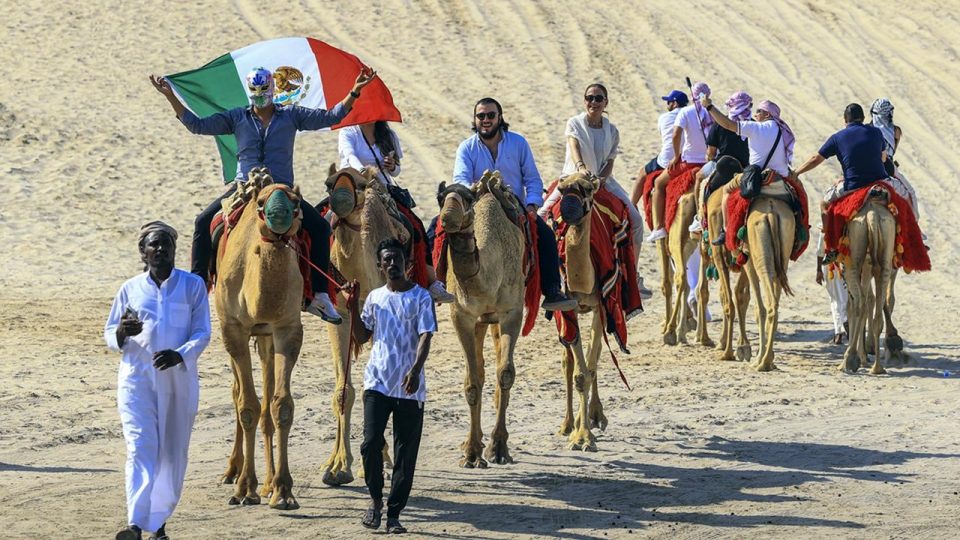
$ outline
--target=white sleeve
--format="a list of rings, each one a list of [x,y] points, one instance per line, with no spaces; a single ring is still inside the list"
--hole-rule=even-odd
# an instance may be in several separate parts
[[[118,343],[116,333],[118,327],[123,313],[127,306],[126,291],[122,287],[114,299],[104,330],[104,338],[108,349],[114,352],[119,352],[123,349]]]
[[[376,325],[376,319],[374,315],[374,300],[372,292],[367,297],[362,308],[360,317],[361,321],[367,329],[369,331],[374,332]]]
[[[399,139],[395,132],[391,134],[393,140],[395,152],[396,160],[396,165],[395,169],[391,172],[389,172],[390,176],[395,177],[399,176],[401,171],[401,161],[403,157],[403,154]]]
[[[746,120],[748,121],[738,121],[738,127],[737,134],[742,137],[749,138],[757,136],[759,132],[758,126],[761,125],[757,122],[753,121]]]
[[[356,134],[359,130],[345,128],[340,131],[338,141],[338,147],[341,167],[351,167],[361,171],[364,166],[357,154],[357,142]]]

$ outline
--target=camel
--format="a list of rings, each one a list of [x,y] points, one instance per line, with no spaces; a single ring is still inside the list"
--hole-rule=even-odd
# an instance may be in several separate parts
[[[376,170],[368,168],[361,171],[352,168],[338,169],[331,164],[326,184],[331,196],[331,208],[337,217],[331,249],[331,262],[349,282],[355,280],[360,284],[361,305],[370,291],[382,286],[385,282],[376,265],[377,258],[376,249],[380,242],[389,238],[395,238],[405,243],[411,240],[411,233],[401,225],[399,212],[383,184],[374,180]],[[322,480],[327,485],[336,486],[350,483],[354,479],[351,469],[353,458],[350,446],[350,423],[355,394],[349,367],[351,360],[357,358],[359,350],[351,345],[349,324],[328,325],[328,333],[332,347],[336,384],[332,398],[333,412],[337,419],[337,433],[331,455],[325,464]],[[351,320],[342,291],[337,297],[338,310],[345,321]],[[391,461],[385,447],[386,464]]]
[[[464,393],[471,415],[470,431],[461,446],[463,454],[459,466],[467,468],[485,468],[488,460],[498,464],[512,463],[507,444],[508,436],[506,417],[510,393],[516,374],[513,359],[516,342],[521,331],[524,301],[525,281],[523,268],[524,234],[510,219],[523,211],[515,197],[503,182],[499,172],[486,171],[474,185],[469,187],[457,184],[440,186],[443,203],[439,219],[449,243],[446,256],[448,264],[447,288],[457,299],[451,306],[451,319],[465,355],[466,365]],[[484,340],[489,327],[492,331],[497,359],[495,400],[496,406],[496,421],[489,444],[482,456],[483,436],[480,420],[482,391],[485,377],[483,353]]]
[[[567,291],[579,304],[578,315],[592,312],[589,343],[585,359],[580,336],[572,343],[564,343],[564,350],[561,358],[566,387],[566,413],[557,434],[569,437],[568,450],[597,451],[596,439],[590,428],[594,426],[604,431],[607,423],[599,397],[596,373],[602,345],[603,328],[601,316],[601,298],[590,249],[591,227],[590,215],[593,208],[593,197],[600,186],[598,178],[584,173],[576,173],[560,179],[556,188],[563,196],[577,203],[572,206],[579,211],[571,213],[566,205],[561,205],[561,214],[568,226],[565,233],[566,257],[565,272]],[[574,385],[580,400],[580,407],[575,419],[572,413],[572,405]]]
[[[292,492],[293,481],[289,471],[287,449],[294,412],[294,401],[290,389],[290,378],[302,346],[303,332],[300,316],[303,297],[303,279],[299,270],[297,252],[286,242],[300,230],[299,208],[300,198],[299,189],[273,184],[267,168],[255,168],[249,174],[256,202],[247,205],[217,257],[218,280],[215,292],[215,303],[225,347],[230,356],[233,373],[232,390],[236,416],[236,436],[223,483],[236,483],[236,490],[228,503],[246,505],[259,504],[261,496],[270,496],[270,508],[289,510],[300,508]],[[266,481],[259,492],[254,460],[256,431],[258,419],[262,426],[266,463]],[[249,342],[255,335],[262,368],[264,401],[259,402],[254,383]]]
[[[888,360],[898,357],[904,359],[902,340],[892,322],[892,313],[895,301],[894,286],[896,271],[892,265],[896,246],[896,220],[887,207],[886,192],[881,188],[875,188],[869,195],[864,205],[848,223],[846,228],[850,252],[844,259],[844,277],[849,294],[848,315],[850,329],[848,346],[838,370],[853,373],[866,364],[868,347],[875,355],[875,361],[870,371],[871,374],[882,374],[886,372],[881,363],[879,339],[882,328],[886,327],[886,349]],[[869,341],[863,336],[868,328]],[[871,292],[871,278],[876,288]]]
[[[686,335],[691,326],[689,320],[692,316],[687,303],[687,297],[689,293],[689,285],[686,278],[686,265],[698,243],[696,237],[692,237],[688,230],[696,214],[694,194],[689,192],[682,195],[678,201],[678,208],[669,228],[668,237],[657,241],[657,246],[662,276],[661,287],[666,307],[662,329],[663,343],[669,345],[683,344],[687,343]],[[698,341],[705,346],[713,346],[709,338],[698,333]],[[698,305],[706,306],[707,298],[698,299]]]
[[[787,276],[787,269],[795,236],[796,224],[795,217],[788,204],[781,199],[761,194],[751,203],[746,221],[747,235],[743,251],[749,255],[742,271],[747,273],[753,293],[757,300],[755,310],[760,331],[759,356],[753,367],[759,371],[770,371],[775,369],[773,345],[778,323],[780,297],[782,292],[792,295]]]
[[[719,342],[717,343],[718,359],[722,361],[749,360],[751,356],[750,344],[746,336],[746,322],[745,314],[749,299],[749,283],[746,273],[739,272],[735,287],[731,289],[730,273],[731,269],[731,254],[724,245],[713,245],[723,228],[722,204],[724,188],[721,187],[712,192],[706,202],[706,211],[709,234],[701,246],[700,278],[697,289],[697,302],[698,341],[702,343],[709,340],[706,336],[706,312],[708,280],[707,271],[708,266],[716,269],[716,273],[720,286],[720,299],[723,311],[723,325]],[[733,175],[743,169],[734,158],[722,157],[719,161],[714,175]],[[734,355],[733,338],[735,318],[739,328],[739,341]]]

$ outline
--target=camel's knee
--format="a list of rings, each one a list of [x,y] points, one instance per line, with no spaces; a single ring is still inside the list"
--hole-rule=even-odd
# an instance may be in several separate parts
[[[256,426],[260,419],[260,412],[258,408],[245,406],[240,409],[239,414],[239,420],[241,425],[245,431],[249,431],[255,429]]]
[[[273,418],[278,428],[283,429],[287,429],[292,426],[294,414],[294,405],[293,398],[288,395],[280,396],[274,398],[271,411]]]
[[[587,375],[583,373],[577,373],[574,377],[574,385],[577,391],[581,392],[585,391],[588,385],[587,380]]]
[[[468,405],[472,407],[478,405],[479,403],[480,392],[478,387],[475,385],[469,384],[471,385],[465,385],[464,390],[464,395]]]
[[[511,365],[507,365],[500,373],[498,377],[498,382],[500,390],[509,390],[513,386],[515,379],[515,368]]]

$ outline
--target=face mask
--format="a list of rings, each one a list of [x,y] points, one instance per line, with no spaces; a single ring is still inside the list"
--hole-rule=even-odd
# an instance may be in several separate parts
[[[251,95],[251,100],[254,106],[258,108],[262,108],[267,106],[272,100],[272,93],[264,93]]]

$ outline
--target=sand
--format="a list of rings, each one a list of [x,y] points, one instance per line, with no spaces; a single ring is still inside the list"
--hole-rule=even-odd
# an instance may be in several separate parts
[[[0,538],[108,538],[125,520],[123,481],[125,452],[115,402],[117,356],[106,351],[100,334],[113,295],[124,279],[140,271],[134,233],[143,221],[162,217],[181,230],[180,262],[186,266],[193,216],[222,190],[214,141],[186,133],[146,75],[182,71],[260,39],[307,34],[352,52],[379,70],[406,119],[397,129],[406,156],[402,181],[419,200],[421,217],[432,216],[435,185],[450,176],[456,144],[468,135],[472,103],[487,94],[501,99],[510,125],[529,139],[543,176],[552,178],[562,167],[564,120],[580,111],[582,88],[599,79],[610,89],[609,115],[623,136],[615,173],[628,190],[634,174],[658,149],[659,96],[683,85],[683,76],[707,80],[719,98],[740,89],[777,102],[797,135],[796,161],[806,160],[841,123],[844,105],[889,96],[905,134],[897,157],[921,196],[922,224],[930,239],[933,272],[899,278],[896,319],[913,362],[884,376],[840,375],[835,371],[842,349],[826,343],[832,332],[826,292],[814,283],[814,256],[809,252],[788,271],[796,296],[784,299],[776,354],[780,371],[760,375],[740,363],[717,363],[709,348],[663,346],[657,333],[664,309],[659,293],[629,326],[631,355],[620,358],[634,391],[624,389],[606,355],[601,359],[600,386],[610,426],[598,435],[599,453],[570,452],[555,432],[563,415],[558,344],[553,323],[542,322],[518,347],[509,425],[513,465],[477,470],[458,469],[459,444],[466,435],[468,414],[461,392],[463,357],[444,309],[427,370],[430,391],[420,463],[406,521],[411,530],[428,537],[915,538],[954,538],[960,456],[957,445],[958,290],[948,269],[960,263],[960,244],[949,225],[955,209],[960,88],[958,18],[948,3],[879,1],[845,6],[823,0],[725,3],[709,0],[678,7],[672,2],[451,1],[319,2],[268,6],[246,0],[125,5],[101,0],[74,3],[21,0],[4,9],[0,85],[0,261],[0,411]],[[228,507],[229,486],[217,486],[233,435],[228,358],[217,333],[200,362],[202,392],[184,495],[168,529],[177,538],[315,538],[366,535],[357,522],[367,502],[361,481],[337,490],[322,485],[320,467],[331,448],[335,428],[330,416],[331,362],[323,323],[311,318],[293,384],[297,410],[290,454],[300,511]],[[337,154],[334,134],[307,134],[297,141],[296,172],[305,196],[314,202],[322,197],[324,171]],[[820,192],[839,171],[835,161],[807,175],[810,190]],[[654,251],[645,248],[640,261],[648,284],[658,279]],[[484,388],[484,429],[492,427],[492,386]],[[354,422],[353,451],[359,455],[359,423]]]

